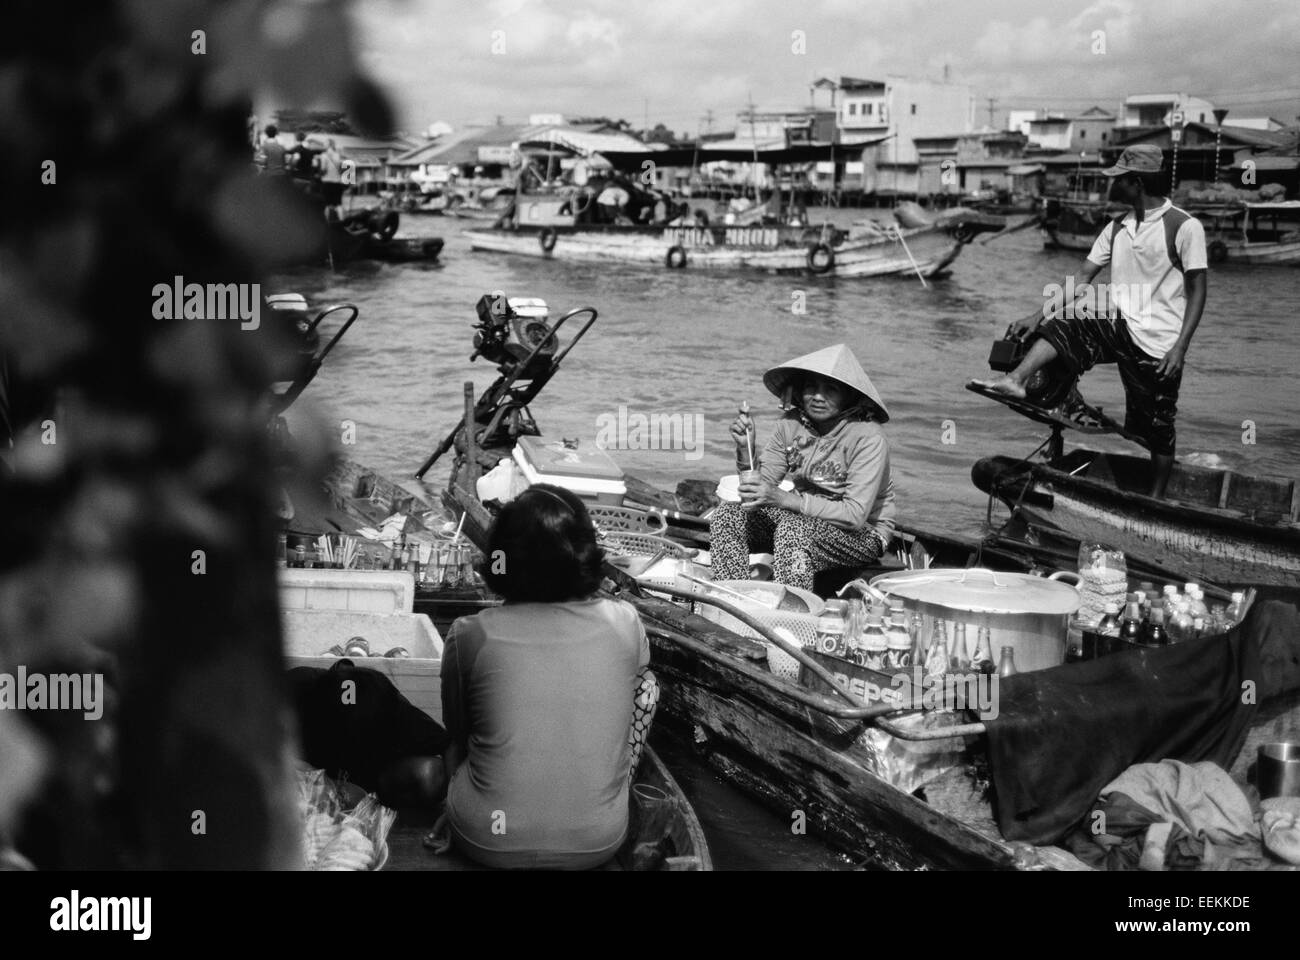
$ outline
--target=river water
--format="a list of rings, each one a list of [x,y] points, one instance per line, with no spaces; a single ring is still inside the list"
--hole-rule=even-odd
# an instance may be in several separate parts
[[[728,425],[742,400],[749,400],[762,440],[776,415],[775,400],[761,386],[762,371],[789,358],[842,341],[853,349],[886,401],[900,516],[926,526],[972,534],[980,531],[987,503],[968,476],[975,459],[992,453],[1028,455],[1046,435],[1043,428],[962,388],[968,378],[986,374],[988,349],[1010,321],[1041,305],[1045,284],[1058,283],[1082,260],[1082,253],[1045,251],[1035,229],[967,246],[946,278],[864,280],[715,273],[626,265],[590,265],[472,252],[460,232],[471,222],[426,215],[403,217],[401,235],[444,237],[446,245],[438,265],[357,263],[335,271],[305,270],[276,279],[275,292],[301,291],[313,305],[339,300],[357,303],[362,315],[299,403],[333,421],[351,420],[357,427],[349,456],[391,475],[408,476],[459,419],[464,380],[486,388],[496,371],[483,361],[468,364],[477,297],[494,290],[547,300],[553,318],[574,306],[595,306],[600,318],[532,408],[544,433],[592,442],[609,423],[659,415],[663,423],[682,425],[672,449],[652,449],[634,432],[614,455],[626,470],[670,489],[681,477],[715,477],[733,470]],[[1211,271],[1206,314],[1189,351],[1178,420],[1180,458],[1259,473],[1300,476],[1300,331],[1300,268],[1296,267],[1225,267]],[[673,763],[719,848],[719,867],[842,869],[849,863],[808,839],[790,840],[788,823],[767,815],[713,780],[683,752]],[[1123,392],[1113,367],[1101,367],[1082,380],[1083,395],[1122,420]],[[1125,442],[1093,437],[1088,445],[1125,451]],[[864,213],[835,211],[841,225]],[[429,479],[442,479],[446,465],[438,464]]]

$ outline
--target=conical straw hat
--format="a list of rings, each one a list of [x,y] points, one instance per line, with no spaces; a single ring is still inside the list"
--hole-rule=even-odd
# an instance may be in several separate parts
[[[882,423],[888,421],[889,413],[880,395],[850,349],[842,343],[801,356],[768,370],[764,375],[764,384],[775,396],[782,397],[793,376],[804,373],[813,373],[836,381],[863,395],[878,408]]]

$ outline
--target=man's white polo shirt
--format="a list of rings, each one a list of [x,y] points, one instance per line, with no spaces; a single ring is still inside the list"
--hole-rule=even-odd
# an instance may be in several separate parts
[[[1182,330],[1186,304],[1183,274],[1175,268],[1168,255],[1163,216],[1175,207],[1167,198],[1160,207],[1147,211],[1140,226],[1131,210],[1125,217],[1111,249],[1112,226],[1108,223],[1094,243],[1087,259],[1099,266],[1110,264],[1111,301],[1125,318],[1135,345],[1154,358],[1163,358],[1175,344]],[[1175,239],[1175,246],[1185,271],[1206,268],[1207,262],[1204,228],[1196,218],[1189,216],[1179,229]]]

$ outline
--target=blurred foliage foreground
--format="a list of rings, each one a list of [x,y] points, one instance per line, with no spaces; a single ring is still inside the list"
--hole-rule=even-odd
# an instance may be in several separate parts
[[[5,441],[0,453],[0,674],[88,672],[105,675],[104,714],[0,709],[0,849],[10,842],[40,868],[293,868],[298,852],[273,553],[273,492],[264,403],[271,362],[257,337],[234,320],[155,319],[152,308],[155,283],[257,283],[269,254],[292,248],[314,229],[251,173],[247,121],[254,96],[274,96],[280,103],[342,107],[361,129],[381,134],[388,118],[384,99],[358,72],[342,3],[256,0],[10,0],[0,48],[0,396]]]

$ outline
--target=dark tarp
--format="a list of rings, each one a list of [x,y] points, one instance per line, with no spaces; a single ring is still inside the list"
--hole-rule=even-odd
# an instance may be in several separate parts
[[[1300,611],[1292,604],[1272,601],[1255,603],[1243,624],[1228,635],[1164,647],[1120,652],[1094,661],[1012,676],[1001,684],[998,718],[986,721],[995,818],[1005,839],[1045,844],[1056,842],[1088,813],[1102,789],[1132,764],[1174,759],[1190,763],[1209,759],[1228,770],[1242,745],[1258,703],[1297,684],[1297,651],[1300,647]],[[1254,682],[1253,699],[1242,694],[1246,681]]]
[[[688,148],[674,148],[656,151],[603,151],[599,154],[606,158],[613,167],[622,170],[641,170],[644,162],[649,161],[658,166],[691,166],[713,162],[753,162],[756,155],[758,162],[770,165],[800,164],[831,160],[848,161],[856,159],[864,148],[889,139],[888,137],[856,144],[804,145],[775,149],[761,149],[756,152],[751,148],[704,149]]]

